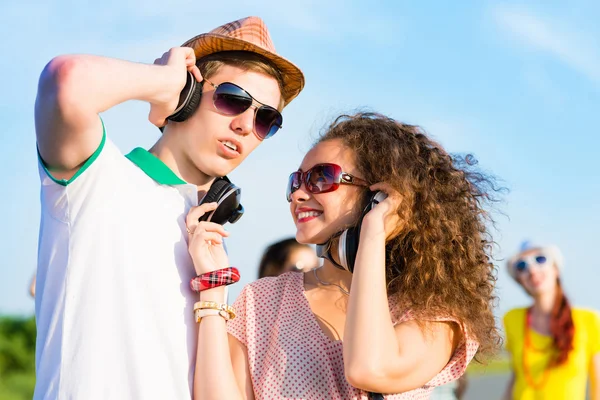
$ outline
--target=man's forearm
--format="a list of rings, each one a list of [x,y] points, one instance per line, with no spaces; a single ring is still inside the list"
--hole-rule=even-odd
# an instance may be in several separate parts
[[[171,88],[177,81],[171,67],[136,63],[112,58],[90,55],[67,55],[54,58],[45,68],[40,79],[39,96],[53,96],[58,104],[72,107],[75,111],[79,110],[97,114],[125,101],[133,99],[145,101],[152,103],[165,99],[171,94]]]

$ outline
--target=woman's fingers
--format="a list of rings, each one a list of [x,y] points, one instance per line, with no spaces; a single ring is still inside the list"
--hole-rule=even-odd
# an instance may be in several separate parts
[[[214,233],[226,238],[229,234],[222,225],[211,222],[203,221],[198,223],[193,234],[194,235],[202,234],[203,232],[210,233]]]
[[[214,211],[218,205],[215,201],[212,203],[206,203],[196,207],[192,207],[188,213],[186,217],[186,226],[187,232],[191,234],[195,231],[199,223],[199,219],[208,212]]]
[[[223,237],[221,234],[214,232],[209,232],[205,231],[199,234],[194,233],[194,239],[198,238],[199,239],[209,244],[213,245],[218,244],[222,244],[223,242]]]

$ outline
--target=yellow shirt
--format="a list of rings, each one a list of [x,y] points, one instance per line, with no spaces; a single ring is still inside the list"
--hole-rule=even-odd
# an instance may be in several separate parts
[[[511,355],[512,367],[515,377],[513,392],[513,399],[518,400],[584,400],[586,395],[586,386],[591,367],[593,355],[600,354],[600,317],[595,311],[580,309],[572,309],[572,313],[575,327],[574,348],[570,353],[566,363],[549,369],[546,382],[541,388],[537,390],[527,384],[523,367],[524,336],[525,330],[526,308],[520,308],[509,311],[504,317],[504,323],[506,334],[506,347]],[[553,350],[541,351],[528,349],[526,358],[529,373],[535,383],[541,382]],[[530,330],[531,343],[534,349],[549,349],[552,343],[552,338]]]

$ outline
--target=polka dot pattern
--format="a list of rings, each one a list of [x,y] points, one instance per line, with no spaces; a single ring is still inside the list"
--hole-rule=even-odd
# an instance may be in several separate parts
[[[275,278],[265,278],[247,285],[240,294],[234,305],[237,315],[235,319],[228,322],[227,331],[247,347],[251,377],[256,399],[368,399],[368,393],[352,387],[346,380],[344,373],[342,341],[334,341],[324,334],[317,322],[304,295],[303,273],[291,272]],[[386,395],[385,399],[408,399],[421,400],[428,399],[432,388],[460,378],[479,346],[465,334],[467,340],[460,344],[447,366],[422,388],[400,394]],[[413,317],[410,312],[399,312],[394,304],[390,302],[392,319],[397,323],[409,320]]]

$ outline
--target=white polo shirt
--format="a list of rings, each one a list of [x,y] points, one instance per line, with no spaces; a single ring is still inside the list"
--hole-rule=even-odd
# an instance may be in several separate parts
[[[40,161],[41,193],[41,218],[36,295],[37,342],[36,349],[37,378],[34,399],[191,399],[197,332],[192,306],[197,298],[189,287],[189,280],[196,274],[187,249],[187,235],[184,221],[190,207],[198,204],[196,186],[182,181],[161,160],[139,147],[125,157],[104,134],[99,148],[71,180],[54,180]]]

